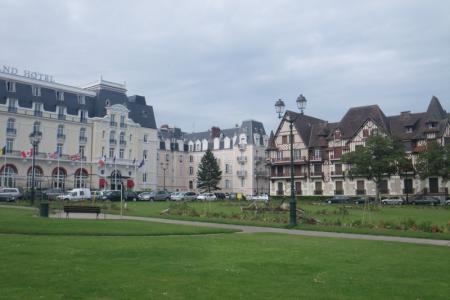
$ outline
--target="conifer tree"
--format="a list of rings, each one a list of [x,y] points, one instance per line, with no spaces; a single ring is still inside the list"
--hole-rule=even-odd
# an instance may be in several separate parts
[[[222,172],[220,169],[216,159],[211,151],[208,149],[205,153],[201,160],[197,174],[197,187],[202,190],[206,191],[211,192],[211,190],[216,190],[221,189],[217,186],[221,179]]]

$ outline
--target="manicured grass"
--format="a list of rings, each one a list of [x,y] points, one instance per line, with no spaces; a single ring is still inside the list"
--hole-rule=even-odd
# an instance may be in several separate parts
[[[376,206],[369,210],[360,205],[343,206],[338,204],[310,203],[299,203],[299,207],[305,211],[308,216],[318,219],[321,223],[317,225],[301,224],[297,228],[312,230],[371,234],[442,239],[450,239],[450,235],[448,231],[450,219],[450,208],[445,206],[434,207],[430,206],[386,206],[380,207]],[[289,212],[257,214],[251,211],[242,213],[240,207],[248,206],[249,202],[233,202],[223,201],[221,202],[191,202],[187,204],[195,211],[196,215],[160,214],[174,202],[129,202],[124,214],[139,216],[148,216],[178,219],[250,225],[277,227],[287,227]],[[436,226],[443,232],[431,233],[432,224]],[[115,204],[115,208],[109,212],[118,213],[118,204]],[[412,222],[416,225],[412,228],[406,227]]]
[[[11,299],[331,299],[447,299],[450,293],[449,248],[382,242],[300,237],[284,235],[260,234],[209,235],[207,236],[123,237],[55,236],[0,236],[0,249],[3,258],[0,262],[0,298]]]
[[[189,234],[205,234],[233,232],[233,230],[214,228],[208,228],[155,223],[135,221],[109,220],[104,220],[100,219],[96,220],[57,219],[43,218],[36,216],[36,211],[0,207],[0,233],[9,234],[71,235],[102,235],[141,236],[164,235],[174,234],[178,235]]]

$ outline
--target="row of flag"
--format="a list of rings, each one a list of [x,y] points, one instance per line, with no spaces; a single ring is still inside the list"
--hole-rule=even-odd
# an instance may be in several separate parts
[[[21,151],[21,157],[23,158],[27,158],[32,156],[33,152],[33,148],[31,148],[28,150]],[[47,158],[50,159],[57,159],[61,156],[59,152],[57,151],[56,151],[52,153],[47,153]],[[78,153],[69,156],[69,160],[74,161],[80,161],[82,156]],[[145,161],[143,158],[137,165],[137,160],[135,159],[134,158],[132,164],[137,167],[141,168],[145,165]],[[107,160],[106,155],[104,155],[98,162],[99,167],[103,167],[105,165]],[[6,154],[6,146],[5,146],[0,149],[0,156],[2,156]],[[116,156],[112,157],[112,162],[115,163],[116,161]]]

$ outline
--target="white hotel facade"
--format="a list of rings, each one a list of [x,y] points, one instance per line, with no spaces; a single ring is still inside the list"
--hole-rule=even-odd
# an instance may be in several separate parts
[[[34,76],[29,72],[22,76],[18,75],[17,69],[4,66],[0,71],[0,122],[3,126],[0,130],[0,148],[4,147],[5,153],[0,158],[0,186],[27,188],[31,186],[32,158],[23,156],[31,147],[29,136],[34,130],[42,132],[42,138],[36,152],[35,183],[38,188],[60,187],[66,189],[77,187],[88,187],[92,189],[105,188],[113,189],[121,185],[138,190],[156,189],[157,181],[156,167],[157,151],[159,144],[153,108],[147,104],[143,96],[127,96],[126,85],[102,80],[81,88],[55,83],[50,76]]]

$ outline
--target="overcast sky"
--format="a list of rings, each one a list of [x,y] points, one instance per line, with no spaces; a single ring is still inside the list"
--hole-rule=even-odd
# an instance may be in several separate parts
[[[274,109],[274,102],[281,97],[289,109],[294,109],[297,96],[302,93],[308,100],[306,114],[337,122],[351,106],[378,104],[387,115],[398,114],[401,110],[424,111],[433,95],[437,96],[446,110],[450,111],[450,1],[360,1],[253,1],[249,0],[173,1],[41,1],[0,0],[0,10],[2,18],[0,53],[0,63],[54,75],[57,82],[78,86],[97,80],[102,76],[106,80],[121,82],[126,81],[129,95],[137,94],[144,95],[155,111],[157,125],[166,124],[175,125],[188,132],[206,130],[214,125],[227,129],[248,118],[263,121],[268,132],[275,127],[278,121]]]

